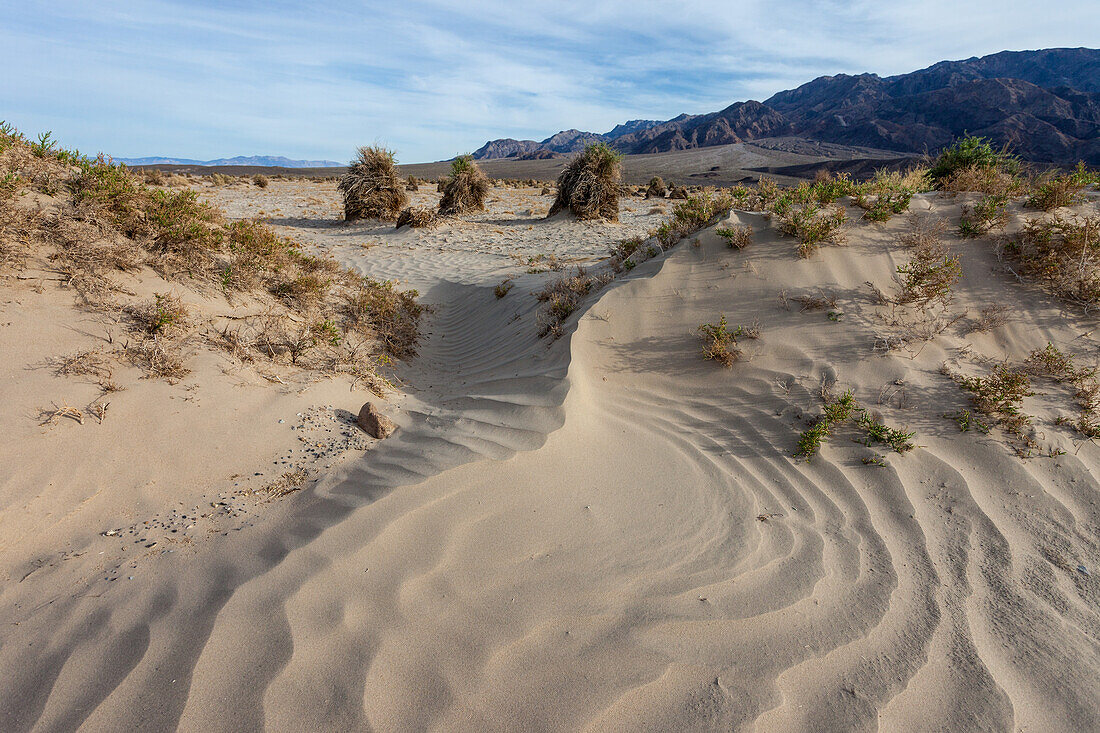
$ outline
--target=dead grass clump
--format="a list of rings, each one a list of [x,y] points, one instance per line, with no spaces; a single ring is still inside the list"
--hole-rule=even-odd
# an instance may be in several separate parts
[[[581,220],[603,219],[609,221],[619,221],[619,184],[621,176],[621,155],[602,142],[587,147],[583,152],[572,159],[559,176],[557,183],[557,196],[549,211],[549,217],[563,210],[568,210]]]
[[[190,371],[184,364],[183,356],[178,345],[157,335],[150,338],[142,338],[126,345],[123,351],[132,363],[143,370],[146,378],[161,378],[173,382],[185,377]]]
[[[500,299],[506,296],[514,286],[514,284],[511,278],[504,280],[494,287],[494,294],[497,299]]]
[[[396,289],[394,281],[378,281],[354,274],[349,273],[342,297],[343,303],[342,310],[350,329],[358,332],[363,336],[377,340],[386,354],[399,358],[415,356],[419,338],[418,324],[425,309],[416,300],[419,294],[414,290],[403,291]]]
[[[113,375],[110,358],[102,352],[96,349],[90,349],[76,352],[67,356],[59,357],[50,361],[55,375],[60,376],[81,376],[90,377],[98,381],[109,381]]]
[[[413,192],[419,192],[419,187],[420,181],[416,176],[411,175],[407,178],[406,185],[406,191]]]
[[[308,473],[302,469],[296,469],[284,473],[278,479],[264,487],[263,492],[274,498],[282,498],[301,489],[309,477]]]
[[[649,182],[645,190],[644,198],[664,198],[667,193],[667,189],[663,179],[659,176],[654,176]]]
[[[932,247],[936,245],[946,230],[948,225],[944,219],[912,215],[909,218],[909,226],[907,230],[897,235],[897,242],[904,247],[918,249]]]
[[[715,229],[715,233],[726,241],[727,246],[733,249],[741,250],[748,246],[752,241],[753,233],[751,226],[736,226],[738,227],[720,228]]]
[[[262,189],[268,187],[270,182],[267,176],[262,174],[255,174],[251,180],[252,184],[257,187]]]
[[[365,218],[394,222],[408,202],[407,195],[400,182],[393,152],[377,146],[359,148],[356,159],[348,167],[337,185],[344,197],[345,219],[349,221]]]
[[[1020,275],[1036,280],[1048,291],[1062,299],[1089,309],[1100,306],[1100,216],[1083,217],[1075,216],[1067,218],[1056,216],[1049,219],[1029,219],[1019,233],[1002,245],[1001,254],[1017,264]]]
[[[1032,352],[1024,363],[1023,369],[1032,376],[1046,378],[1058,383],[1072,387],[1080,412],[1078,419],[1073,421],[1064,418],[1059,420],[1059,424],[1069,424],[1081,434],[1090,438],[1100,437],[1100,383],[1097,379],[1097,369],[1077,368],[1073,356],[1064,353],[1049,342],[1044,349],[1038,349]]]
[[[990,331],[1007,323],[1009,319],[1009,310],[1007,306],[1002,304],[992,304],[979,309],[978,316],[970,326],[968,333],[982,333]]]
[[[144,169],[142,172],[145,184],[156,186],[164,186],[166,179],[164,172],[158,169],[151,168],[149,169]]]
[[[435,223],[435,214],[432,210],[425,207],[410,207],[403,209],[398,217],[395,228],[400,228],[403,226],[408,226],[414,228],[421,228],[428,227]]]
[[[470,155],[463,155],[456,158],[452,163],[450,176],[444,188],[439,207],[440,215],[458,215],[472,211],[483,211],[490,186],[488,178]]]
[[[668,199],[686,200],[689,196],[688,191],[684,186],[674,186],[670,188]]]

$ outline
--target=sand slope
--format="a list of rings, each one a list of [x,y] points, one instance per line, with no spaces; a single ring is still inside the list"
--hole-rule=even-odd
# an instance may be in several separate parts
[[[240,531],[213,537],[193,555],[163,557],[133,582],[96,585],[80,558],[44,577],[8,586],[1,595],[0,726],[6,730],[686,730],[1088,730],[1100,727],[1100,520],[1097,448],[1051,422],[1059,407],[1049,394],[1028,400],[1044,445],[1066,454],[1020,460],[996,434],[963,433],[943,415],[966,406],[965,393],[940,373],[940,364],[1020,357],[1050,341],[1094,363],[1093,323],[1003,273],[987,240],[951,241],[965,272],[953,312],[999,302],[1011,306],[1011,322],[988,333],[964,334],[965,319],[927,343],[883,353],[874,347],[889,327],[864,282],[888,289],[893,269],[908,257],[892,241],[905,222],[853,223],[846,247],[827,247],[807,261],[758,214],[733,214],[758,232],[749,250],[731,252],[712,231],[632,270],[568,322],[570,334],[550,346],[533,338],[536,276],[524,276],[504,300],[491,294],[499,271],[462,284],[443,276],[424,296],[440,306],[420,358],[409,367],[397,435]],[[791,458],[797,435],[821,409],[821,385],[849,389],[892,424],[916,430],[919,447],[904,456],[869,448],[839,432],[810,463]],[[759,321],[761,339],[744,342],[750,358],[727,371],[701,359],[694,328],[724,313],[732,324]],[[783,293],[835,295],[840,318],[779,305]],[[918,195],[912,209],[957,218],[959,202]],[[371,273],[371,251],[341,256]],[[881,455],[885,468],[861,462]]]

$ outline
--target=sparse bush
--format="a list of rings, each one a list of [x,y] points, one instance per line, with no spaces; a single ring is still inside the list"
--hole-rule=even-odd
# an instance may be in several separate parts
[[[795,455],[808,460],[816,454],[835,426],[851,419],[867,437],[867,442],[876,442],[888,445],[896,452],[905,453],[914,447],[912,440],[915,433],[889,427],[879,419],[870,413],[857,402],[852,391],[848,390],[840,398],[831,399],[827,396],[822,416],[808,429],[801,434]]]
[[[187,310],[179,297],[169,293],[159,293],[154,295],[154,299],[127,307],[125,311],[130,318],[134,329],[141,333],[148,335],[170,335],[182,329],[187,323]]]
[[[724,367],[729,368],[740,359],[742,352],[738,345],[738,338],[757,338],[759,334],[759,329],[754,327],[747,329],[740,325],[730,332],[726,318],[723,314],[717,323],[700,325],[697,332],[704,343],[702,350],[704,359],[717,361]]]
[[[865,209],[863,218],[870,221],[881,222],[887,221],[894,215],[903,213],[908,209],[913,194],[912,190],[903,188],[895,191],[884,191],[876,195],[874,201],[870,203],[865,194],[860,193],[856,204]]]
[[[550,217],[562,210],[569,210],[581,220],[602,219],[610,221],[619,221],[619,184],[621,176],[621,155],[602,142],[589,146],[566,166],[557,180],[557,196],[549,211]]]
[[[356,157],[338,183],[338,189],[342,192],[344,200],[345,220],[350,221],[363,218],[394,222],[408,202],[408,197],[399,180],[393,152],[377,146],[359,148]]]
[[[857,425],[865,432],[870,441],[889,445],[896,453],[905,453],[914,447],[912,440],[915,433],[889,427],[863,408],[858,408],[856,420]]]
[[[494,294],[497,299],[500,299],[506,296],[514,286],[513,282],[510,278],[503,281],[494,287]]]
[[[1063,218],[1057,216],[1050,219],[1029,219],[1020,231],[1003,246],[1002,253],[1018,265],[1019,274],[1037,280],[1045,289],[1064,300],[1089,308],[1100,306],[1100,216]]]
[[[711,224],[717,218],[730,212],[733,202],[729,196],[723,194],[713,195],[707,190],[701,194],[692,196],[681,203],[675,205],[670,218],[660,224],[653,233],[661,245],[666,249],[685,237]]]
[[[406,191],[413,192],[419,192],[419,181],[415,175],[411,175],[407,178],[406,187]]]
[[[1093,178],[1081,163],[1075,171],[1067,174],[1048,174],[1040,178],[1026,201],[1027,206],[1047,211],[1079,203],[1084,200],[1081,192],[1093,182]]]
[[[838,244],[844,240],[841,229],[847,218],[843,208],[837,207],[831,212],[823,212],[815,203],[789,208],[779,219],[779,228],[782,233],[796,237],[799,242],[799,255],[804,258],[810,256],[823,241]]]
[[[395,227],[398,229],[404,226],[408,226],[414,228],[419,228],[428,227],[435,223],[435,214],[432,210],[425,207],[413,207],[409,206],[402,210],[397,219]]]
[[[925,304],[933,300],[947,301],[952,287],[962,274],[959,255],[947,255],[946,247],[939,241],[916,249],[913,259],[908,263],[897,267],[897,272],[900,277],[900,293],[897,302],[904,303],[918,302]]]
[[[255,174],[251,180],[254,185],[259,188],[267,188],[269,185],[269,180],[267,176],[262,174]]]
[[[959,228],[959,235],[968,238],[976,238],[984,235],[994,228],[1004,227],[1008,219],[1006,210],[1007,196],[1000,194],[983,196],[974,206],[964,205],[962,211]]]
[[[538,301],[546,304],[538,316],[540,337],[551,335],[556,338],[563,334],[563,323],[576,309],[584,296],[600,289],[611,280],[611,274],[589,275],[584,268],[578,266],[573,275],[562,277],[554,281],[541,291],[535,294]]]
[[[670,189],[668,197],[669,199],[684,200],[689,197],[688,190],[682,186],[674,186]]]
[[[451,174],[444,188],[438,209],[442,215],[456,215],[474,211],[481,211],[485,209],[485,203],[489,190],[489,180],[470,155],[461,155],[452,162]]]
[[[715,233],[726,241],[727,246],[732,249],[742,250],[752,243],[753,231],[750,225],[726,228],[716,228]]]
[[[1032,419],[1021,412],[1020,407],[1023,399],[1034,394],[1030,388],[1030,380],[1027,373],[1020,369],[1001,364],[997,366],[985,377],[958,376],[957,381],[962,388],[972,393],[971,398],[972,406],[979,412],[995,418],[999,424],[1011,433],[1019,435],[1024,427]]]

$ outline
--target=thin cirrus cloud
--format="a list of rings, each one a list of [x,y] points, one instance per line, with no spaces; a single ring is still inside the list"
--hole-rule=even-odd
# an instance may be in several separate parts
[[[246,154],[281,154],[296,158],[346,160],[356,145],[378,141],[396,149],[403,162],[443,159],[497,137],[542,138],[569,126],[602,131],[631,118],[661,119],[718,109],[740,99],[761,99],[824,74],[873,72],[885,75],[914,70],[938,61],[1014,49],[1088,45],[1100,37],[1100,18],[1091,1],[1069,0],[1043,6],[976,0],[966,3],[929,0],[920,3],[771,1],[730,2],[574,1],[534,4],[500,0],[458,3],[434,0],[301,5],[281,2],[31,2],[6,10],[0,33],[0,62],[7,71],[0,83],[0,115],[30,133],[50,129],[67,145],[122,157],[153,155],[210,158]]]

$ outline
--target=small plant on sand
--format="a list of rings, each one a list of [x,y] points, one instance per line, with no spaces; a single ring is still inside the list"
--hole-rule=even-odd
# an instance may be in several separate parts
[[[856,423],[866,434],[870,441],[889,445],[896,453],[905,453],[914,447],[912,442],[915,432],[909,432],[887,426],[880,420],[863,408],[858,408],[857,412]]]
[[[958,425],[961,432],[968,432],[973,429],[986,433],[990,433],[991,427],[975,415],[969,410],[964,409],[956,413],[944,416],[955,421]]]
[[[581,153],[573,158],[557,179],[557,195],[548,215],[552,216],[563,210],[568,210],[581,220],[603,219],[609,221],[619,221],[619,188],[621,176],[621,155],[604,143],[598,143],[589,146]]]
[[[127,307],[126,312],[131,318],[135,328],[138,332],[148,335],[165,335],[177,331],[186,325],[188,313],[186,308],[178,296],[168,293],[159,293],[154,295],[154,300]]]
[[[563,323],[579,306],[583,297],[598,290],[611,281],[612,276],[609,272],[591,276],[583,267],[577,267],[573,275],[565,276],[554,281],[541,291],[535,294],[537,300],[546,304],[539,313],[537,318],[539,325],[539,338],[550,334],[556,339],[564,333]]]
[[[857,205],[865,209],[864,219],[877,222],[886,222],[894,215],[904,213],[909,207],[913,193],[911,189],[902,188],[897,190],[886,190],[876,194],[872,203],[862,192],[857,199]]]
[[[844,210],[838,206],[830,212],[823,211],[814,203],[802,205],[793,205],[779,216],[779,229],[784,234],[796,237],[799,242],[799,255],[804,258],[809,257],[822,243],[829,242],[836,244],[843,242],[842,226],[848,220]]]
[[[919,247],[914,253],[913,259],[908,263],[897,267],[899,278],[900,292],[898,298],[899,303],[927,303],[933,300],[948,301],[952,287],[962,275],[959,255],[948,255],[945,247],[939,241],[930,245]]]
[[[351,162],[337,185],[344,198],[345,219],[349,221],[363,218],[376,219],[383,221],[395,221],[403,208],[407,205],[408,198],[397,172],[394,153],[381,147],[359,147],[356,159]]]
[[[1097,369],[1077,367],[1073,356],[1066,354],[1049,342],[1045,348],[1032,351],[1024,363],[1023,368],[1029,375],[1048,379],[1057,383],[1070,386],[1074,391],[1074,397],[1081,411],[1076,422],[1064,418],[1061,422],[1069,424],[1086,437],[1093,438],[1100,436],[1100,383],[1097,379]]]
[[[723,194],[714,195],[709,190],[697,195],[689,196],[686,200],[675,205],[669,219],[661,223],[653,233],[662,248],[667,249],[685,237],[709,225],[717,218],[729,212],[733,203],[732,198]]]
[[[715,228],[715,233],[726,241],[727,246],[733,249],[741,250],[748,246],[752,241],[753,233],[751,226],[724,227]]]
[[[494,287],[494,294],[498,300],[506,296],[514,286],[513,282],[510,278],[503,281]]]
[[[444,188],[438,209],[442,215],[457,215],[473,211],[483,211],[490,187],[488,178],[476,163],[471,155],[460,155],[452,163],[450,176]]]
[[[1028,374],[1021,369],[1012,367],[1006,364],[999,364],[985,377],[956,376],[956,380],[961,387],[971,393],[970,399],[974,409],[995,419],[1004,429],[1013,434],[1020,435],[1024,427],[1031,422],[1031,417],[1022,413],[1020,409],[1023,399],[1033,394]]]
[[[259,188],[267,188],[270,182],[267,176],[262,174],[256,174],[251,178],[253,185]]]
[[[1006,210],[1007,196],[1003,194],[984,195],[974,206],[963,205],[959,228],[959,235],[966,238],[976,238],[984,235],[994,228],[1003,227],[1008,219]]]
[[[852,390],[847,390],[841,397],[833,399],[826,393],[823,413],[814,424],[800,435],[795,456],[808,460],[816,454],[836,426],[850,420],[866,435],[865,443],[875,442],[889,445],[896,453],[905,453],[914,447],[912,440],[915,433],[889,427],[878,418],[859,405],[855,399]]]
[[[726,368],[732,367],[733,363],[740,359],[742,352],[738,345],[738,338],[750,338],[754,339],[759,337],[759,329],[754,327],[746,328],[740,325],[733,330],[729,330],[726,317],[722,315],[717,323],[701,324],[697,330],[698,335],[704,342],[702,349],[704,359],[716,361]]]

